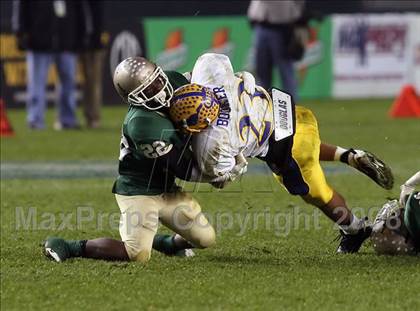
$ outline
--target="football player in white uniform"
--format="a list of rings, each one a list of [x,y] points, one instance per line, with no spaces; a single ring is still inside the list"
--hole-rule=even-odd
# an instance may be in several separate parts
[[[240,77],[235,77],[232,65],[226,55],[208,53],[199,57],[192,72],[191,83],[176,90],[171,101],[170,116],[177,126],[185,132],[193,134],[192,145],[194,155],[203,174],[212,177],[223,176],[225,180],[232,180],[246,171],[246,157],[258,157],[267,163],[276,177],[292,195],[300,195],[305,201],[318,207],[332,220],[339,225],[342,238],[337,251],[341,253],[357,252],[363,242],[371,234],[371,228],[364,219],[359,219],[348,209],[344,198],[328,185],[319,162],[321,160],[328,161],[339,160],[348,164],[363,172],[384,188],[392,188],[393,178],[390,168],[372,154],[361,150],[346,149],[321,143],[316,119],[310,110],[300,106],[295,107],[289,95],[277,90],[272,91],[271,96],[263,88],[256,86],[254,92],[247,92]],[[216,118],[212,117],[217,109],[219,110]]]

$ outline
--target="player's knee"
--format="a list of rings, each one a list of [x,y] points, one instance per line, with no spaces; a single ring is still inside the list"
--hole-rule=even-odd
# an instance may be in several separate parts
[[[197,237],[193,243],[198,248],[204,249],[202,248],[208,248],[212,246],[216,243],[216,235],[214,230],[212,226],[209,225],[205,230],[201,230],[200,234]]]
[[[302,196],[303,200],[309,204],[313,205],[317,207],[321,207],[327,205],[331,200],[333,196],[333,191],[330,187],[326,187],[323,189],[318,191],[314,191],[312,188],[310,193],[306,195]]]
[[[140,249],[135,243],[125,242],[124,241],[125,248],[130,261],[135,261],[139,262],[143,264],[147,263],[150,259],[151,255],[151,249]]]
[[[205,216],[201,212],[194,218],[194,227],[193,232],[194,232],[193,236],[196,237],[194,244],[197,248],[207,248],[213,246],[216,242],[216,234],[214,229]],[[197,204],[199,209],[198,202]]]
[[[134,261],[141,262],[139,263],[145,264],[150,260],[151,256],[151,251],[149,250],[143,250],[139,252],[134,259]]]

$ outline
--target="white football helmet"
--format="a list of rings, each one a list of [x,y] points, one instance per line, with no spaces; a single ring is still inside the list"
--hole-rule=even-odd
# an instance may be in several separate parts
[[[407,233],[404,224],[403,215],[404,211],[399,204],[397,200],[392,200],[385,203],[377,215],[374,222],[371,238],[375,252],[379,254],[399,255],[408,254],[415,254],[415,247],[412,240],[407,238]]]
[[[143,106],[150,110],[156,110],[165,107],[169,107],[169,103],[174,91],[170,83],[168,78],[161,68],[155,64],[142,57],[129,57],[121,62],[115,69],[113,80],[115,88],[119,94],[127,103],[138,106]]]

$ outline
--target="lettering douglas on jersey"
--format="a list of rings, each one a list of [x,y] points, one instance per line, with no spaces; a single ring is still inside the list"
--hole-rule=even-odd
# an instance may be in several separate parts
[[[220,110],[216,125],[227,126],[228,126],[230,118],[230,114],[231,110],[229,102],[225,91],[223,87],[215,87],[212,89],[215,96],[219,102]]]

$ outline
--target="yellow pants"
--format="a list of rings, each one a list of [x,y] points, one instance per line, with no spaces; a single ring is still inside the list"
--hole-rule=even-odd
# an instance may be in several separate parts
[[[327,183],[319,161],[320,147],[321,142],[316,118],[310,110],[301,106],[296,106],[296,131],[293,142],[292,151],[292,158],[291,168],[282,175],[274,175],[277,180],[284,185],[287,190],[292,194],[298,194],[305,197],[306,200],[317,206],[322,206],[327,204],[332,198],[333,194],[333,190]]]
[[[183,237],[197,248],[205,248],[215,244],[215,231],[201,212],[201,208],[197,201],[188,194],[181,191],[173,193],[164,193],[159,195],[145,196],[147,195],[125,196],[116,194],[115,196],[121,212],[120,229],[120,234],[128,255],[131,260],[143,262],[147,262],[150,258],[152,248],[153,240],[158,228],[159,220],[166,226]]]

